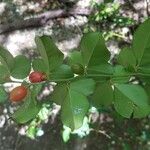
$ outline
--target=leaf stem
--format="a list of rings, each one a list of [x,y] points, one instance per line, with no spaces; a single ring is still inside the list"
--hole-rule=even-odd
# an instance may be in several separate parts
[[[86,74],[84,77],[91,77],[89,78],[98,77],[104,77],[115,78],[122,77],[137,76],[141,76],[150,77],[150,74],[140,73],[131,73],[129,74],[124,75],[120,75],[106,74]],[[29,86],[31,85],[42,84],[53,82],[63,82],[72,81],[78,78],[83,78],[83,77],[82,75],[81,77],[79,76],[75,77],[73,77],[65,79],[53,79],[46,81],[38,83],[26,83],[30,85]],[[20,84],[24,82],[18,81],[10,81],[5,83],[15,83],[13,84],[17,83]],[[0,86],[2,86],[5,84],[0,84]]]
[[[120,75],[106,74],[88,74],[85,76],[90,77],[122,77],[135,76],[145,76],[150,77],[150,74],[136,73],[130,73],[132,74]]]
[[[47,80],[50,82],[60,82],[71,81],[75,79],[75,77],[71,77],[73,78],[61,79],[57,79]]]
[[[144,73],[138,73],[135,75],[145,76],[150,77],[150,74],[144,74],[146,73],[142,74]]]

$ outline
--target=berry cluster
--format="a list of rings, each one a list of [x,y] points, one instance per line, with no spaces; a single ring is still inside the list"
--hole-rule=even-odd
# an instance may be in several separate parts
[[[9,99],[13,102],[19,102],[23,100],[27,95],[28,93],[28,88],[24,85],[20,85],[22,86],[19,86],[13,89],[10,93]],[[29,75],[29,79],[31,83],[36,83],[44,81],[48,78],[47,77],[45,73],[41,72],[33,71],[35,72],[33,72]]]

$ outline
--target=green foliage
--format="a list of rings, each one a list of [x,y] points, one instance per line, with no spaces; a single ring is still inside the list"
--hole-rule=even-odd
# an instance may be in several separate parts
[[[115,67],[114,65],[114,71],[112,79],[113,84],[114,83],[127,83],[129,80],[131,76],[130,77],[130,73],[127,69],[120,65],[116,65]]]
[[[52,96],[52,100],[58,104],[60,104],[62,107],[62,111],[61,113],[62,119],[63,124],[69,127],[73,130],[79,128],[81,125],[82,127],[82,122],[85,115],[88,110],[89,106],[88,99],[85,97],[93,93],[94,87],[95,84],[93,80],[89,79],[79,79],[81,80],[76,80],[71,82],[71,83],[64,84],[64,83],[57,86],[56,87]],[[58,101],[59,100],[61,101]]]
[[[133,49],[131,49],[127,47],[123,49],[122,49],[118,56],[118,63],[126,68],[131,69],[135,69],[136,63],[136,59],[132,50]]]
[[[107,106],[112,104],[113,98],[113,91],[112,87],[110,83],[110,81],[103,83],[98,83],[96,86],[96,88],[92,96],[91,100],[94,106],[98,108],[101,108],[103,106]]]
[[[109,1],[107,2],[106,2],[99,4],[95,2],[93,5],[95,9],[95,13],[94,14],[90,16],[91,20],[91,21],[98,22],[105,22],[105,23],[109,21],[110,22],[111,22],[116,26],[128,26],[133,24],[136,22],[132,19],[127,17],[122,16],[119,12],[121,5],[120,7],[119,3],[110,3]]]
[[[5,90],[4,87],[0,87],[0,103],[2,103],[6,102],[6,101],[8,98],[8,94]]]
[[[48,74],[52,71],[54,70],[61,65],[63,61],[63,57],[64,57],[62,52],[58,50],[58,49],[50,37],[46,36],[41,36],[43,37],[36,37],[35,40],[37,45],[37,49],[42,58],[43,59],[47,69],[47,74]]]
[[[54,91],[51,96],[52,101],[59,105],[62,105],[63,104],[63,100],[65,99],[67,91],[68,91],[67,87],[65,83],[61,83],[57,84],[54,88]]]
[[[83,119],[87,112],[89,107],[89,104],[87,99],[86,96],[81,93],[78,92],[71,88],[69,88],[65,98],[62,106],[61,117],[63,124],[69,127],[73,130],[81,127],[83,122]]]
[[[14,60],[12,54],[1,46],[0,47],[0,56],[3,58],[7,65],[9,69],[10,70],[14,68]]]
[[[107,49],[105,45],[104,39],[103,39],[102,35],[97,32],[93,33],[88,33],[84,35],[82,39],[80,44],[80,48],[83,60],[84,65],[88,68],[92,66],[98,66],[102,64],[107,63],[110,57],[110,54]]]
[[[26,123],[31,120],[34,119],[39,112],[41,107],[39,103],[38,105],[37,99],[36,101],[35,93],[30,93],[29,92],[28,96],[23,104],[12,116],[13,120],[15,120],[17,123],[22,124]],[[34,92],[35,89],[32,89],[33,91]]]
[[[80,51],[79,51],[76,50],[72,52],[68,54],[67,61],[67,62],[70,66],[74,64],[79,64],[83,65],[83,61],[82,56]]]
[[[47,120],[51,111],[51,108],[49,104],[43,104],[39,112],[33,120],[28,124],[28,128],[26,132],[26,136],[32,139],[34,139],[39,136],[41,136],[45,133],[44,132],[41,128],[40,126],[42,126],[40,125],[46,121],[44,120]]]
[[[61,81],[66,79],[67,80],[69,78],[73,78],[74,76],[73,72],[72,71],[70,66],[64,64],[60,66],[54,71],[54,72],[49,75],[49,78],[52,80],[56,80]]]
[[[117,63],[114,65],[109,62],[110,58],[110,54],[105,45],[105,42],[101,34],[97,32],[91,32],[83,35],[78,51],[70,53],[68,57],[64,60],[62,52],[60,52],[53,42],[51,38],[47,36],[37,37],[36,40],[38,51],[40,56],[32,61],[33,70],[45,72],[49,77],[46,82],[38,83],[30,83],[24,81],[28,87],[28,95],[26,99],[17,111],[11,117],[19,123],[25,123],[31,121],[36,118],[39,114],[41,108],[41,104],[50,104],[55,103],[61,106],[61,119],[64,125],[70,128],[72,130],[66,130],[63,134],[64,141],[67,141],[70,135],[70,133],[79,128],[83,125],[83,121],[90,107],[94,106],[99,109],[107,110],[114,115],[116,111],[120,115],[126,118],[141,118],[150,114],[150,96],[149,92],[150,88],[149,84],[150,70],[149,68],[150,64],[149,60],[150,48],[150,41],[149,37],[150,31],[150,20],[146,20],[137,30],[134,36],[133,45],[129,48],[123,48],[117,58]],[[5,79],[10,77],[10,73],[17,78],[23,78],[27,77],[30,71],[31,62],[24,56],[18,56],[14,58],[8,53],[3,52],[3,54],[8,54],[14,63],[14,67],[10,69],[9,62],[4,55],[0,57],[0,83],[6,83]],[[37,96],[41,90],[42,86],[55,81],[56,84],[48,100],[41,103],[37,100]],[[77,64],[82,66],[85,71],[81,74],[76,74],[71,67]],[[0,100],[2,102],[6,100],[7,94],[2,87],[0,90],[1,95]],[[37,132],[31,128],[30,136]],[[135,82],[132,81],[133,78]]]
[[[102,32],[104,37],[106,41],[110,39],[124,40],[126,37],[127,36],[123,33],[120,33],[121,28],[132,26],[137,23],[136,22],[136,21],[131,18],[127,17],[123,14],[124,10],[124,8],[122,11],[122,8],[119,2],[116,2],[112,0],[106,0],[103,2],[98,2],[93,0],[92,4],[93,8],[93,12],[89,17],[89,21],[87,25],[85,26],[84,31],[86,33],[91,31],[93,32],[98,31]]]
[[[150,109],[149,100],[147,95],[144,89],[138,85],[122,84],[115,85],[114,100],[114,106],[117,112],[124,117],[129,118],[131,117],[131,115],[135,118],[139,118],[147,115],[148,113],[149,115]]]
[[[133,47],[132,47],[134,54],[136,58],[137,64],[138,67],[142,67],[146,68],[144,67],[149,66],[150,62],[150,52],[149,54],[150,48],[150,34],[149,30],[150,20],[145,21],[140,27],[139,27],[135,33],[133,41]]]
[[[4,82],[8,81],[10,74],[10,73],[7,68],[7,67],[1,64],[0,65],[0,83],[4,83]]]
[[[44,60],[40,58],[37,58],[32,61],[32,66],[34,71],[46,72],[48,68],[46,66]]]
[[[12,69],[14,61],[13,58],[13,56],[7,51],[2,47],[0,47],[0,83],[3,83],[9,80],[10,72],[11,68]]]
[[[14,60],[14,67],[11,72],[11,75],[16,78],[19,79],[23,79],[28,76],[29,73],[31,69],[31,65],[30,60],[26,57],[22,55],[19,55],[15,57]]]

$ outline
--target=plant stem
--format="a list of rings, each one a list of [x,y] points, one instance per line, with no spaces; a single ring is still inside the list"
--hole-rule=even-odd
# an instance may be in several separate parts
[[[115,78],[122,77],[137,76],[141,76],[150,77],[150,74],[136,73],[130,73],[132,74],[121,75],[115,76],[117,75],[109,74],[86,74],[85,77],[93,78],[94,77],[104,77]],[[30,85],[28,86],[32,85],[35,85],[48,83],[49,84],[51,82],[63,82],[72,81],[78,78],[79,80],[79,78],[83,78],[83,76],[76,76],[78,77],[73,77],[65,79],[54,79],[42,82],[36,83],[26,83]],[[15,83],[13,84],[17,83],[20,84],[24,82],[18,81],[10,81],[5,83]],[[2,86],[5,84],[0,84],[0,86]]]
[[[87,74],[87,77],[122,77],[135,76],[145,76],[150,77],[150,74],[136,73],[130,73],[132,74],[121,75],[115,76],[117,75],[109,74],[111,75],[107,74]]]

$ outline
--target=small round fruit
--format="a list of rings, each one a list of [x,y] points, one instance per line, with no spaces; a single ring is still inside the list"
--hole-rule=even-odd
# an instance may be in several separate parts
[[[29,79],[31,83],[35,83],[45,81],[47,77],[46,78],[46,74],[42,72],[35,71],[33,72],[29,75]]]
[[[76,74],[82,75],[83,73],[84,75],[84,69],[82,65],[80,64],[75,64],[71,66],[72,71]]]
[[[25,86],[21,85],[22,86],[19,86],[15,88],[10,92],[10,96],[9,99],[13,102],[20,102],[21,101],[26,97],[27,93],[27,88]]]

